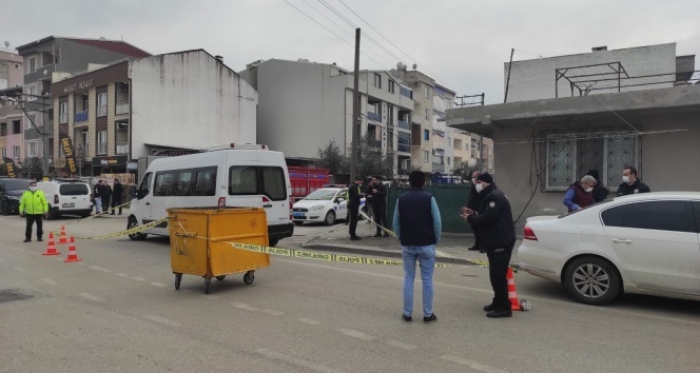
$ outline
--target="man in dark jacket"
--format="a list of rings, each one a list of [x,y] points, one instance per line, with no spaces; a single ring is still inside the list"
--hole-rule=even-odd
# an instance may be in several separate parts
[[[115,179],[114,182],[113,192],[112,199],[112,208],[111,215],[115,215],[115,210],[118,205],[119,207],[119,215],[122,215],[122,206],[121,208],[122,203],[123,187],[119,181],[119,180]]]
[[[480,232],[481,247],[487,252],[489,263],[489,275],[494,294],[493,303],[484,307],[488,318],[512,317],[511,304],[508,295],[507,273],[513,248],[515,243],[515,233],[511,207],[504,193],[496,188],[490,174],[483,173],[477,177],[476,187],[482,199],[477,212],[467,209],[464,216],[470,224],[475,224]]]
[[[623,183],[619,187],[617,192],[617,196],[622,196],[641,193],[647,193],[651,192],[649,187],[645,184],[638,180],[638,173],[635,167],[628,167],[623,170]]]
[[[599,175],[599,171],[596,169],[592,169],[588,171],[587,175],[592,177],[597,181],[592,193],[595,204],[603,201],[606,200],[609,193],[609,191],[602,183]]]
[[[111,195],[112,197],[112,190],[110,186],[106,183],[102,183],[100,193],[102,200],[103,213],[109,210]]]
[[[478,211],[479,206],[480,202],[480,196],[476,189],[476,181],[481,172],[475,170],[472,175],[471,182],[471,186],[468,199],[467,208],[473,211]],[[480,249],[480,240],[479,233],[477,228],[474,224],[470,224],[474,234],[475,242],[473,246],[468,249],[470,251],[479,251],[483,253],[484,251]]]
[[[374,220],[377,226],[375,237],[389,237],[388,232],[379,227],[382,227],[388,229],[386,205],[387,188],[377,177],[373,177],[367,193],[369,198],[366,200],[371,201],[371,208],[372,206]]]
[[[356,229],[358,221],[359,215],[359,209],[361,200],[361,196],[359,186],[363,181],[362,177],[357,176],[353,183],[349,186],[348,193],[348,201],[347,205],[349,217],[349,231],[351,240],[361,240],[356,234]]]

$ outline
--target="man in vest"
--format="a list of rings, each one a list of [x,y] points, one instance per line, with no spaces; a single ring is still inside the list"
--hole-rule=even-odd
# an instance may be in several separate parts
[[[357,176],[355,180],[350,186],[348,190],[348,203],[347,203],[349,222],[349,229],[350,239],[354,241],[361,239],[356,234],[356,229],[358,221],[359,215],[359,209],[361,201],[361,193],[360,186],[363,181],[362,177]]]
[[[403,295],[404,302],[403,319],[408,322],[412,321],[413,299],[413,290],[417,260],[420,264],[423,291],[423,321],[427,323],[438,319],[432,310],[433,296],[433,284],[432,280],[436,255],[436,244],[440,241],[442,228],[440,212],[434,197],[423,190],[426,181],[425,174],[419,171],[412,171],[409,176],[409,183],[412,189],[400,196],[397,201],[393,218],[393,227],[402,247],[403,264],[405,272]]]
[[[566,193],[563,201],[564,205],[568,208],[568,212],[573,212],[589,206],[595,204],[595,201],[593,193],[595,187],[597,183],[595,178],[590,175],[586,175],[578,182],[572,184]]]
[[[26,217],[25,243],[31,241],[33,223],[36,222],[37,228],[37,240],[42,242],[43,230],[43,223],[42,218],[48,216],[49,206],[47,201],[43,192],[37,189],[37,181],[31,181],[29,185],[29,190],[23,194],[20,200],[19,212],[22,217]]]

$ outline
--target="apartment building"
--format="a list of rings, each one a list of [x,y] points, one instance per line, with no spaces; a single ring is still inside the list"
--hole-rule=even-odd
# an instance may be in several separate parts
[[[0,91],[10,88],[22,87],[23,81],[23,72],[22,68],[23,60],[15,51],[0,51]]]
[[[56,76],[52,89],[54,129],[54,155],[57,169],[64,174],[69,173],[62,139],[69,138],[73,148],[67,153],[73,153],[80,175],[99,175],[103,173],[121,173],[135,170],[137,158],[148,155],[178,155],[192,153],[218,145],[233,143],[256,143],[255,130],[257,98],[256,91],[220,60],[203,50],[191,50],[117,62],[67,77]]]
[[[437,136],[433,133],[433,99],[435,84],[435,80],[424,74],[416,70],[408,71],[404,65],[397,69],[393,69],[389,72],[413,90],[413,103],[414,101],[413,114],[411,117],[411,151],[412,169],[416,169],[425,172],[434,172],[433,167],[437,168],[437,172],[444,171],[444,166],[440,160],[440,157],[444,157],[444,131],[439,132]],[[440,151],[434,152],[433,142]]]
[[[353,119],[353,76],[351,72],[334,64],[317,63],[306,60],[295,61],[273,59],[253,62],[239,74],[256,89],[260,98],[257,132],[258,141],[267,145],[274,150],[282,151],[290,162],[313,162],[318,156],[318,149],[333,140],[348,157],[351,144]],[[361,111],[360,135],[370,140],[370,146],[393,158],[394,174],[410,172],[411,142],[410,123],[414,105],[411,89],[398,81],[395,76],[386,71],[361,71],[360,75]]]
[[[10,100],[0,99],[0,153],[3,158],[7,157],[12,158],[15,162],[19,162],[23,149],[23,114],[17,103]],[[22,57],[13,51],[0,51],[0,97],[9,97],[15,99],[21,96],[23,77],[22,63],[23,63]]]

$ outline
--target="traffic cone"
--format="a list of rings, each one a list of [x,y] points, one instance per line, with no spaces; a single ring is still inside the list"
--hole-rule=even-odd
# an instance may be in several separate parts
[[[54,255],[58,255],[61,253],[57,251],[56,245],[54,239],[53,233],[49,233],[49,235],[47,247],[46,252],[42,255],[49,256]]]
[[[61,228],[59,240],[59,244],[67,244],[68,242],[64,225],[62,225]]]
[[[82,260],[77,256],[77,255],[74,238],[75,237],[71,236],[70,241],[69,252],[67,258],[63,261],[67,263],[70,262],[77,262]]]
[[[511,303],[511,311],[521,311],[522,309],[517,295],[513,272],[511,268],[508,268],[507,276],[508,290],[508,296]]]

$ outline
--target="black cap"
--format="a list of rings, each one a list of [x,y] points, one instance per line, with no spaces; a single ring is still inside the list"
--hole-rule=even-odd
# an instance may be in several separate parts
[[[361,181],[364,180],[362,176],[358,176],[354,179],[357,181]]]
[[[477,178],[476,180],[484,182],[489,184],[493,184],[493,180],[492,176],[488,173],[481,173]]]

